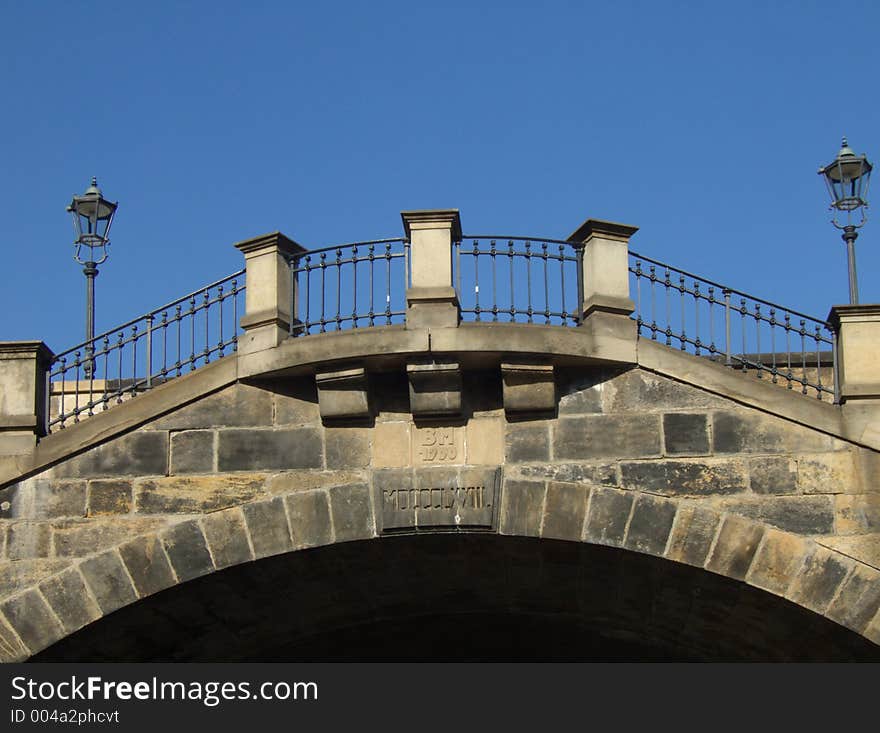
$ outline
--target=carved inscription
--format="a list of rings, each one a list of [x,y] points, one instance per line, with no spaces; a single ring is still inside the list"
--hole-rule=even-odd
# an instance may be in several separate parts
[[[486,500],[485,486],[472,486],[470,487],[439,487],[415,489],[383,489],[383,504],[393,510],[398,511],[404,511],[413,509],[432,510],[448,510],[458,508],[481,509],[491,507],[491,502]]]
[[[415,430],[414,451],[414,463],[419,464],[450,464],[463,463],[463,435],[462,428],[452,427],[423,427]]]
[[[436,529],[493,528],[500,489],[500,468],[455,468],[425,467],[415,469],[412,473],[399,471],[378,472],[374,478],[374,496],[381,509],[382,531],[406,529]]]

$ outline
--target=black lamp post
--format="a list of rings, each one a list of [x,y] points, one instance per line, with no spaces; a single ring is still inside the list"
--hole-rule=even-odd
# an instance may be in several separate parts
[[[89,187],[81,196],[75,196],[66,210],[72,214],[76,238],[74,244],[74,260],[84,266],[83,271],[86,277],[86,338],[84,372],[86,378],[92,378],[94,370],[94,280],[98,273],[98,265],[103,263],[109,257],[109,232],[118,204],[105,200],[97,185],[97,181],[94,176]],[[88,252],[84,253],[83,247],[88,247]]]
[[[858,236],[857,229],[862,227],[866,221],[867,196],[872,166],[864,155],[857,156],[848,144],[845,136],[842,141],[842,147],[835,160],[817,172],[824,177],[831,199],[830,209],[833,211],[832,224],[843,231],[842,237],[847,247],[850,300],[850,304],[857,304],[859,299],[856,269],[854,243]]]

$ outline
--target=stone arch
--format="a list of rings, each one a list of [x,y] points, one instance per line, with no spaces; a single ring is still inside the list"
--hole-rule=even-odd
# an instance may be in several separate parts
[[[563,482],[506,481],[497,532],[483,532],[483,536],[519,537],[613,548],[695,568],[770,593],[880,644],[880,572],[814,541],[738,515],[717,511],[684,499],[660,497],[649,493]],[[228,568],[314,548],[385,539],[378,530],[372,495],[366,484],[347,484],[284,494],[176,522],[157,532],[147,533],[86,558],[11,597],[1,605],[0,651],[7,662],[27,659],[86,626],[122,608],[171,588]]]

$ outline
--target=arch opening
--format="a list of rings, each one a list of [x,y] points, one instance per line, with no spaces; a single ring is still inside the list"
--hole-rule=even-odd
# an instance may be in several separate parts
[[[380,540],[351,542],[285,554],[229,568],[174,587],[112,613],[35,655],[32,661],[281,661],[430,659],[435,660],[579,660],[586,661],[707,660],[747,661],[880,660],[880,649],[865,638],[795,604],[745,584],[689,566],[630,551],[590,544],[489,534],[398,535]]]

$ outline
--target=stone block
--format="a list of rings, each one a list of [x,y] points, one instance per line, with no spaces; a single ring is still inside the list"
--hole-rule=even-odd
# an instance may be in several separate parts
[[[123,545],[118,549],[139,596],[144,597],[157,593],[176,584],[175,576],[161,542],[155,535],[139,537]]]
[[[835,532],[840,535],[857,534],[880,531],[880,494],[876,493],[871,494],[849,495],[838,495],[833,497],[835,520]]]
[[[787,598],[818,613],[823,613],[837,592],[852,566],[851,561],[820,546],[815,546],[806,559],[803,566],[786,593]]]
[[[253,546],[254,554],[257,559],[290,551],[293,546],[291,539],[291,534],[283,499],[278,497],[270,500],[250,503],[243,506],[242,510]]]
[[[315,376],[320,414],[323,421],[330,421],[366,419],[372,415],[368,375],[363,366],[339,370],[319,371]]]
[[[760,494],[772,494],[781,495],[798,493],[798,465],[796,459],[785,456],[762,456],[758,458],[748,458],[748,463],[750,482],[750,486],[753,492]]]
[[[371,431],[365,428],[347,427],[333,428],[327,427],[324,432],[326,468],[330,469],[345,468],[362,468],[370,465],[372,455],[370,441]]]
[[[535,364],[502,362],[501,366],[503,402],[505,411],[508,415],[553,412],[556,407],[556,391],[554,375],[554,368],[552,364]]]
[[[831,534],[834,530],[834,511],[831,498],[820,496],[768,496],[759,498],[747,497],[734,500],[725,500],[722,504],[727,511],[765,522],[783,530],[805,535]]]
[[[0,490],[0,519],[28,519],[32,517],[34,491],[33,480],[26,480]]]
[[[164,524],[164,519],[127,517],[114,520],[105,518],[86,520],[64,520],[53,523],[52,528],[53,541],[55,555],[59,557],[84,557],[98,550],[110,547],[136,534],[156,530]]]
[[[274,424],[282,426],[312,424],[316,424],[320,419],[317,389],[312,380],[300,379],[280,384],[273,384],[274,396]]]
[[[677,505],[675,502],[646,494],[639,494],[636,498],[625,540],[625,546],[636,551],[659,556],[663,556],[676,514]]]
[[[603,388],[606,400],[606,411],[613,413],[646,412],[702,408],[724,408],[730,405],[729,401],[694,387],[654,374],[635,368],[613,377],[606,382]]]
[[[227,471],[245,471],[276,470],[298,468],[321,468],[323,464],[323,442],[319,429],[312,427],[284,428],[272,430],[243,430],[239,429],[221,430],[218,434],[218,470],[222,472]]]
[[[60,478],[92,478],[110,476],[133,476],[166,475],[168,467],[168,436],[166,432],[152,431],[141,431],[132,433],[91,449],[81,455],[58,464],[54,469],[54,476]]]
[[[268,426],[272,424],[273,404],[272,393],[259,387],[238,383],[202,398],[160,418],[149,424],[149,428],[159,430],[187,430],[220,427],[251,427]]]
[[[407,374],[409,382],[410,410],[414,417],[425,417],[457,415],[461,413],[462,399],[462,375],[458,362],[439,362],[432,360],[415,360],[407,363]]]
[[[665,452],[672,455],[706,455],[709,451],[708,420],[706,413],[691,414],[687,413],[668,413],[663,415],[663,424]]]
[[[39,587],[44,597],[53,610],[63,626],[66,634],[71,634],[95,620],[101,617],[101,610],[89,594],[84,579],[76,567],[66,569],[42,582]]]
[[[524,478],[543,478],[566,482],[581,482],[596,485],[617,486],[617,475],[616,464],[556,463],[545,465],[524,465],[516,468],[515,472]]]
[[[116,550],[108,550],[98,555],[88,558],[81,563],[79,568],[100,608],[103,614],[107,615],[120,608],[137,600],[137,594],[120,557]]]
[[[369,487],[365,484],[354,484],[345,486],[334,487],[328,490],[332,520],[336,542],[342,542],[363,539],[368,539],[374,536],[376,524],[374,518],[371,504]]]
[[[38,591],[31,589],[0,604],[0,609],[17,635],[33,654],[49,646],[64,636],[64,631],[61,625],[42,596]]]
[[[369,472],[362,470],[344,470],[340,469],[332,470],[301,469],[285,471],[269,476],[266,480],[264,487],[267,494],[276,495],[346,484],[362,481]]]
[[[392,421],[411,421],[409,402],[409,383],[405,372],[401,371],[372,373],[370,377],[373,401],[373,406],[377,413],[377,421],[385,420]]]
[[[745,412],[715,412],[713,418],[713,447],[715,453],[777,453],[789,451],[816,452],[827,450],[830,446],[830,438],[813,430],[776,418]]]
[[[284,501],[287,509],[294,546],[299,549],[330,544],[333,540],[329,501],[327,492],[318,490],[296,493],[285,497]]]
[[[826,615],[833,620],[857,632],[863,631],[880,609],[880,572],[862,564],[856,564],[849,576],[843,583],[837,595],[827,609]]]
[[[549,423],[542,421],[520,423],[507,423],[505,437],[505,455],[507,463],[548,462],[550,458],[550,438]]]
[[[44,558],[49,556],[51,545],[51,527],[46,523],[39,523],[31,521],[8,523],[6,541],[6,556],[8,560],[19,560],[35,558]]]
[[[743,492],[748,489],[748,479],[745,465],[738,461],[709,459],[705,460],[669,460],[626,462],[620,464],[622,486],[670,496],[704,496],[718,494],[729,494]]]
[[[411,433],[412,455],[412,465],[416,466],[445,465],[460,465],[465,463],[465,428],[461,426],[449,425],[439,425],[429,426],[413,426]]]
[[[554,456],[559,459],[575,459],[632,458],[660,456],[660,421],[658,415],[592,415],[581,417],[561,417],[555,425]]]
[[[541,534],[547,538],[580,541],[583,534],[589,488],[583,485],[550,481],[547,485],[546,497]]]
[[[215,446],[216,432],[212,430],[189,430],[172,433],[170,437],[171,450],[170,469],[170,474],[201,473],[211,473],[214,469]]]
[[[381,531],[415,527],[416,523],[413,509],[408,502],[405,506],[401,505],[400,498],[401,494],[408,497],[410,492],[415,490],[416,485],[413,473],[410,469],[382,469],[373,471],[372,479],[377,522],[381,521]]]
[[[165,477],[158,479],[145,479],[135,483],[136,513],[141,514],[196,514],[216,511],[247,502],[262,493],[265,478],[263,474],[250,475],[189,476]]]
[[[204,535],[196,520],[190,520],[174,525],[163,533],[161,538],[167,555],[179,581],[184,582],[206,574],[212,572],[214,568]]]
[[[23,644],[0,610],[0,663],[9,663],[25,661],[30,655],[30,651]]]
[[[34,519],[49,519],[65,517],[83,517],[86,513],[86,482],[42,479],[37,479],[33,481],[34,499]]]
[[[407,422],[377,422],[373,430],[373,448],[372,459],[374,468],[382,468],[405,467],[410,464],[411,454],[410,434],[411,424]]]
[[[620,547],[623,543],[626,529],[634,501],[634,493],[602,487],[594,487],[591,493],[585,531],[585,539],[589,542]]]
[[[682,506],[679,510],[672,530],[666,555],[670,559],[696,566],[703,567],[720,524],[720,516],[715,512],[706,508],[690,506]]]
[[[740,580],[744,579],[751,565],[764,532],[764,528],[753,522],[737,516],[729,515],[724,518],[714,547],[705,567],[710,570],[725,576]]]
[[[504,438],[505,426],[502,418],[471,419],[468,423],[465,431],[466,453],[467,464],[478,465],[482,464],[499,465],[504,462]]]
[[[512,480],[505,479],[502,492],[500,520],[500,533],[507,535],[527,536],[536,537],[540,536],[545,504],[546,488],[544,481],[534,481]]]
[[[35,585],[47,577],[56,573],[70,566],[70,560],[60,559],[36,558],[38,559],[27,559],[10,562],[0,563],[0,596],[5,597],[12,595],[24,589]]]
[[[558,411],[560,415],[599,413],[603,412],[602,395],[605,382],[610,375],[600,370],[592,370],[586,374],[579,374],[573,379],[560,378],[559,390],[561,394],[559,400]]]
[[[856,456],[851,451],[838,451],[829,453],[800,456],[797,457],[797,477],[799,490],[804,493],[838,494],[849,493],[859,493],[862,486],[856,464]],[[867,488],[871,488],[869,480]]]
[[[497,368],[489,369],[469,368],[462,385],[464,404],[468,415],[472,418],[494,418],[503,419],[503,389],[501,377]]]
[[[131,513],[133,506],[133,490],[131,481],[122,479],[99,479],[88,482],[88,494],[87,513],[88,517],[124,514]]]
[[[862,633],[867,638],[875,644],[880,645],[880,612],[878,612]]]
[[[807,555],[812,549],[809,541],[792,534],[772,529],[768,529],[753,562],[747,578],[749,583],[779,595],[784,596],[788,588],[801,568]]]
[[[253,559],[244,519],[240,509],[236,508],[209,514],[202,518],[202,529],[215,565],[218,569],[246,562]]]

